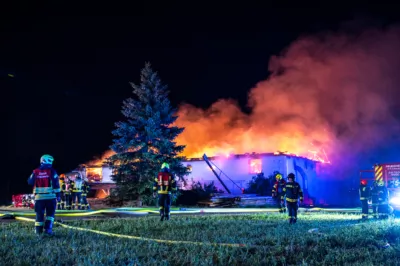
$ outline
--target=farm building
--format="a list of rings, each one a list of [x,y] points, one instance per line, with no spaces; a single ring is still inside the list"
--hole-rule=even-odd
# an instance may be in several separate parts
[[[335,180],[330,177],[326,174],[327,165],[323,163],[298,156],[279,153],[267,153],[257,154],[247,154],[213,157],[208,158],[208,160],[215,171],[215,174],[203,158],[190,159],[182,163],[191,170],[189,175],[185,178],[187,182],[179,184],[181,189],[190,189],[193,182],[199,182],[202,184],[208,184],[213,181],[216,187],[228,194],[232,194],[237,195],[242,193],[241,188],[247,188],[248,184],[257,173],[263,172],[265,177],[271,176],[274,172],[279,172],[285,177],[290,173],[295,173],[297,181],[304,190],[306,202],[313,205],[339,204],[337,194],[333,189],[338,187]],[[76,170],[68,174],[72,175],[78,172],[84,177],[88,179],[94,192],[94,197],[102,198],[106,196],[115,185],[111,178],[111,169],[107,166],[98,166],[82,165]],[[217,177],[217,174],[230,192],[227,191]]]
[[[208,184],[213,181],[215,186],[227,194],[229,194],[219,180],[216,175],[217,174],[232,194],[237,195],[242,193],[242,188],[247,188],[248,184],[257,173],[263,172],[265,177],[272,175],[276,171],[280,173],[286,178],[288,174],[292,172],[296,175],[296,179],[303,189],[305,194],[305,202],[309,204],[321,206],[326,205],[348,206],[354,203],[354,199],[357,195],[350,196],[349,192],[350,188],[348,181],[332,175],[331,165],[314,160],[289,154],[281,153],[257,153],[212,157],[208,158],[208,160],[215,171],[215,174],[203,158],[193,158],[183,162],[184,165],[190,169],[190,173],[185,179],[187,182],[179,184],[181,189],[191,189],[192,182],[199,182],[202,184]],[[88,179],[91,184],[92,191],[90,197],[103,198],[109,195],[110,191],[115,185],[111,178],[111,168],[105,165],[101,166],[97,165],[82,165],[67,175],[79,172],[83,177]]]
[[[327,198],[324,188],[328,188],[321,183],[323,182],[319,175],[323,173],[324,164],[307,158],[278,153],[268,153],[254,154],[248,154],[213,157],[208,158],[210,165],[215,169],[215,174],[206,162],[207,158],[203,159],[192,159],[183,163],[190,169],[190,173],[187,177],[187,182],[186,187],[191,187],[192,182],[199,182],[202,184],[208,184],[212,181],[219,190],[227,191],[218,179],[216,175],[217,174],[232,194],[242,194],[241,188],[247,188],[248,184],[256,174],[263,172],[266,178],[275,172],[279,172],[285,177],[290,173],[296,174],[296,181],[300,184],[304,191],[305,197],[305,201],[311,204],[326,204]]]
[[[89,197],[100,198],[104,198],[110,195],[110,190],[115,187],[115,182],[111,178],[112,172],[111,168],[107,166],[89,165],[80,165],[78,168],[64,175],[66,175],[70,179],[74,181],[76,174],[80,174],[80,176],[89,181],[90,185],[91,191],[88,196]]]

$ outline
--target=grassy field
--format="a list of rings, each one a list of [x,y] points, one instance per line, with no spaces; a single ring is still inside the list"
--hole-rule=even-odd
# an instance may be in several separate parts
[[[400,265],[400,221],[392,219],[388,221],[374,221],[359,223],[359,216],[335,214],[304,213],[299,215],[299,222],[289,227],[285,216],[277,214],[215,215],[173,216],[171,221],[161,223],[157,216],[86,221],[70,221],[66,224],[79,227],[119,234],[166,240],[191,241],[200,243],[159,243],[143,240],[127,239],[115,236],[108,236],[56,226],[57,237],[40,239],[34,236],[33,223],[23,222],[1,223],[0,265],[254,265]],[[218,245],[210,245],[210,243],[229,243],[242,244],[241,248]]]

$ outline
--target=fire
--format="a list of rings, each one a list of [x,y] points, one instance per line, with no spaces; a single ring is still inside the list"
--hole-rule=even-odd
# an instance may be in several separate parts
[[[261,153],[275,152],[275,154],[282,154],[300,156],[323,162],[329,162],[323,150],[322,145],[314,145],[309,143],[312,137],[318,140],[316,143],[325,143],[330,140],[330,136],[322,129],[319,135],[314,132],[310,132],[313,136],[310,137],[305,127],[296,121],[288,120],[284,125],[279,125],[266,127],[261,118],[243,114],[234,102],[227,100],[220,100],[207,110],[202,110],[189,105],[183,105],[179,110],[176,125],[185,128],[184,132],[177,138],[177,143],[186,147],[182,155],[191,158],[200,158],[205,153],[209,156],[224,156],[229,157],[230,154]],[[311,148],[317,152],[310,153]]]
[[[271,58],[268,68],[270,75],[250,89],[248,96],[248,104],[249,112],[244,113],[237,103],[230,99],[219,99],[206,110],[185,103],[179,107],[175,124],[186,129],[176,140],[177,144],[187,145],[182,155],[191,158],[201,158],[205,152],[209,157],[218,155],[227,157],[231,154],[260,153],[294,154],[323,162],[329,162],[328,156],[347,164],[347,158],[355,158],[359,155],[370,154],[377,146],[390,144],[387,140],[398,134],[398,122],[392,114],[397,107],[399,76],[396,71],[400,64],[400,55],[397,51],[400,44],[400,28],[388,28],[384,30],[372,29],[354,37],[342,33],[302,37],[295,41],[281,54]],[[242,77],[231,78],[246,78],[244,72]],[[238,88],[225,88],[233,90]]]
[[[107,150],[109,151],[104,152],[101,157],[93,160],[86,163],[87,165],[100,166],[106,162],[107,158],[115,154],[115,152],[111,150]]]
[[[102,168],[100,167],[90,167],[86,168],[86,175],[89,182],[101,182],[102,178]]]

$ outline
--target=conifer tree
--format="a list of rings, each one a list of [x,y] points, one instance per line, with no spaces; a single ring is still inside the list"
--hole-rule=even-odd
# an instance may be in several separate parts
[[[150,63],[146,63],[141,72],[141,81],[140,85],[131,84],[135,98],[129,98],[123,102],[122,113],[125,119],[115,124],[116,129],[111,132],[115,137],[113,143],[110,147],[116,154],[110,157],[108,161],[112,167],[113,171],[112,179],[116,182],[118,195],[123,199],[138,199],[148,202],[152,193],[153,182],[157,175],[163,162],[169,163],[172,172],[178,178],[183,179],[188,172],[187,168],[183,166],[182,162],[185,158],[178,155],[184,150],[185,146],[179,145],[175,142],[176,137],[183,132],[184,129],[173,125],[178,117],[175,114],[176,110],[172,108],[168,96],[168,91],[166,86],[162,84],[158,74],[151,69]]]

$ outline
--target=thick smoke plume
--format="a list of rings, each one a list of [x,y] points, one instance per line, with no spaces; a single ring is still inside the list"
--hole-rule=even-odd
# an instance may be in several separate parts
[[[264,81],[259,82],[249,93],[248,103],[251,108],[251,114],[244,114],[234,101],[227,99],[219,100],[206,110],[190,105],[183,105],[179,108],[177,124],[186,128],[183,134],[177,139],[178,143],[187,145],[185,155],[189,157],[200,157],[204,152],[211,156],[220,153],[273,152],[279,150],[307,156],[310,150],[319,151],[323,148],[332,162],[342,156],[352,157],[369,152],[385,143],[395,132],[399,132],[398,123],[392,113],[399,95],[400,75],[400,32],[397,27],[384,30],[371,29],[357,35],[347,35],[343,33],[328,34],[301,38],[289,46],[282,55],[273,57],[269,62],[270,77]]]
[[[176,125],[185,127],[185,131],[177,139],[178,144],[187,145],[183,155],[190,157],[200,157],[205,153],[210,156],[219,154],[284,151],[309,157],[318,152],[320,158],[326,160],[323,150],[332,163],[345,169],[346,165],[357,169],[361,168],[356,161],[366,160],[371,164],[378,161],[400,159],[389,157],[390,153],[395,147],[394,137],[400,133],[398,119],[394,115],[396,111],[399,117],[400,59],[400,29],[393,27],[385,30],[375,29],[367,30],[359,34],[332,33],[323,35],[302,37],[289,46],[281,55],[272,57],[269,63],[270,76],[250,90],[248,101],[252,113],[244,114],[234,100],[220,99],[206,110],[187,104],[180,106]],[[102,161],[113,152],[106,152],[100,160],[88,163],[94,164]],[[375,150],[385,151],[376,157]]]

